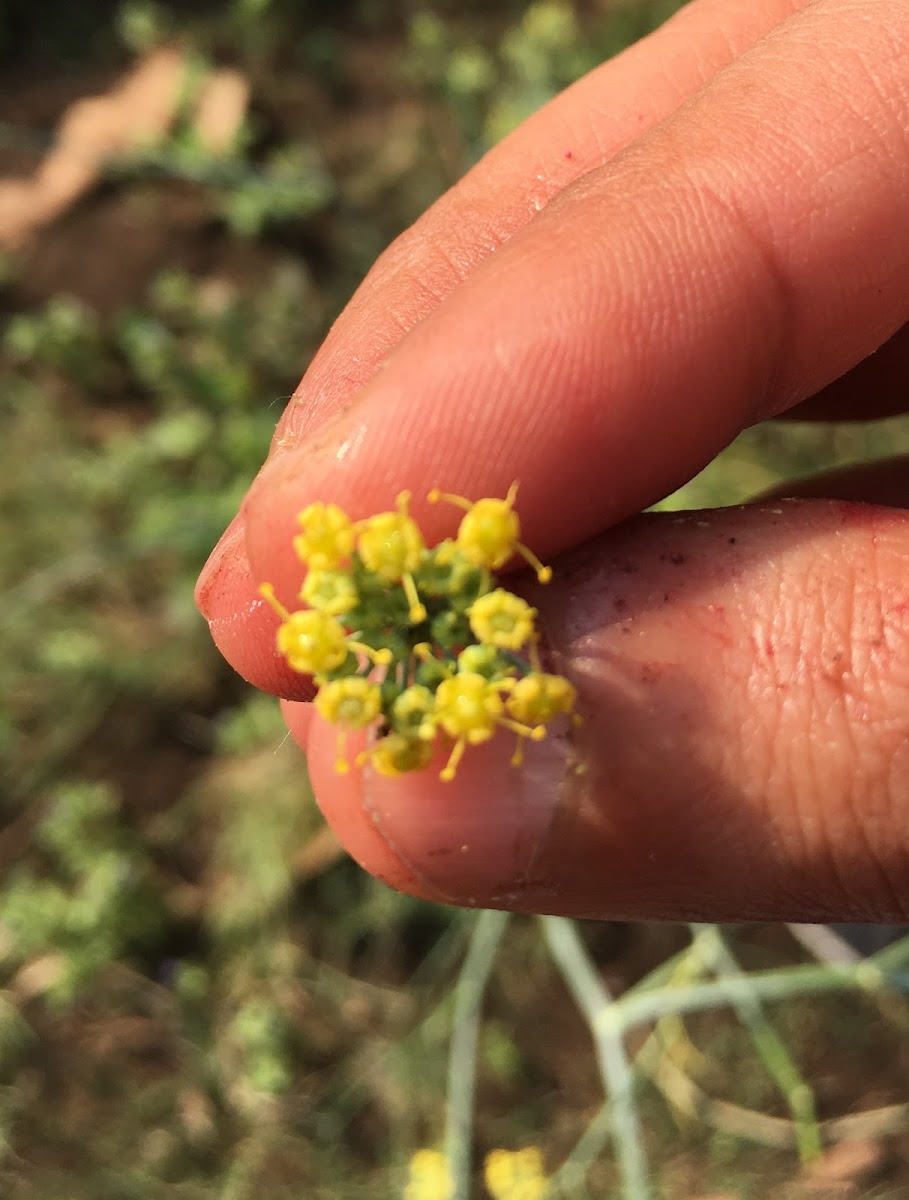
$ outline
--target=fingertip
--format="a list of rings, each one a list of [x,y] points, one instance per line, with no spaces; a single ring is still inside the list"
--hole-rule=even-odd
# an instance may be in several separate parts
[[[246,555],[243,523],[237,520],[217,545],[217,559],[197,585],[196,594],[197,604],[208,622],[212,638],[220,653],[240,676],[261,690],[295,700],[311,700],[314,690],[311,678],[292,671],[278,651],[275,640],[277,619],[260,594]]]
[[[514,746],[504,735],[467,751],[452,783],[439,778],[446,756],[442,749],[428,769],[389,779],[366,765],[339,776],[335,769],[336,730],[314,713],[307,732],[310,778],[323,814],[353,857],[366,869],[395,888],[427,899],[466,906],[509,907],[523,891],[558,805],[569,766],[570,751],[562,733],[527,746],[522,768],[510,765]],[[351,736],[346,756],[352,759],[364,742]]]
[[[245,524],[241,514],[237,514],[229,524],[212,550],[200,572],[195,585],[194,598],[197,608],[206,619],[210,618],[212,606],[217,604],[217,595],[228,581],[239,560],[245,559]]]

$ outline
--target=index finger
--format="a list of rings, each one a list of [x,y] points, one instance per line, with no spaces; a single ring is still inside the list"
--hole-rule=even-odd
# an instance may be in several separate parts
[[[693,0],[657,32],[589,74],[533,116],[494,149],[380,258],[330,333],[299,386],[276,431],[272,453],[282,453],[331,418],[375,372],[391,348],[443,301],[464,278],[523,226],[535,218],[553,196],[584,173],[599,166],[663,118],[723,66],[806,0]],[[220,649],[237,670],[260,687],[286,695],[307,695],[307,682],[293,675],[271,649],[271,615],[262,607],[246,554],[244,516],[239,514],[213,552],[197,584],[197,599]]]
[[[300,570],[291,548],[296,512],[315,499],[335,500],[358,517],[386,507],[400,486],[420,496],[437,484],[472,496],[503,495],[514,477],[522,480],[521,514],[533,547],[552,555],[644,507],[696,472],[745,426],[811,395],[880,345],[909,318],[909,241],[905,197],[909,188],[907,47],[909,43],[909,4],[823,0],[797,13],[723,71],[675,115],[566,190],[455,289],[391,355],[384,369],[337,422],[267,466],[247,498],[247,544],[254,574],[293,595]],[[426,509],[417,513],[430,538],[446,532],[446,517]]]

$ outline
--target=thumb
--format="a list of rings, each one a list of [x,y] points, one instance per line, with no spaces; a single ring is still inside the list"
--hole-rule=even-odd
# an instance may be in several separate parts
[[[290,727],[308,747],[311,776],[320,806],[348,848],[367,869],[402,890],[452,903],[605,918],[813,920],[850,919],[906,921],[909,900],[909,513],[839,502],[782,501],[775,505],[636,519],[563,559],[553,584],[532,594],[558,666],[578,687],[582,726],[529,747],[523,769],[508,766],[512,746],[498,738],[467,753],[454,783],[442,783],[430,770],[387,780],[366,768],[341,777],[333,772],[335,731],[302,706],[287,705]]]

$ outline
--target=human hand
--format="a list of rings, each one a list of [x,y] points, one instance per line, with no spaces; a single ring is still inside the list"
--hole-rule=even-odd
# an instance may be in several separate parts
[[[897,509],[833,501],[780,502],[708,513],[633,516],[695,474],[744,427],[776,414],[873,416],[903,410],[909,340],[909,4],[903,0],[694,0],[670,23],[563,94],[500,145],[383,255],[326,340],[280,422],[270,457],[201,577],[197,596],[222,653],[252,683],[283,696],[289,729],[307,750],[312,783],[323,811],[355,858],[394,887],[447,902],[601,917],[907,920],[909,904],[909,517]],[[523,769],[508,766],[511,747],[497,739],[468,753],[453,784],[424,771],[389,781],[368,770],[334,773],[334,732],[311,711],[309,681],[289,671],[274,649],[275,618],[255,590],[266,579],[288,600],[298,594],[301,568],[291,549],[296,514],[312,500],[335,500],[357,518],[388,508],[399,489],[411,489],[414,512],[431,540],[454,531],[456,511],[421,504],[433,485],[474,497],[503,494],[516,478],[525,541],[556,568],[554,583],[530,589],[552,652],[578,688],[584,724],[572,737],[586,772],[567,771],[567,735],[530,745]],[[828,494],[899,506],[909,495],[904,466],[833,481]]]

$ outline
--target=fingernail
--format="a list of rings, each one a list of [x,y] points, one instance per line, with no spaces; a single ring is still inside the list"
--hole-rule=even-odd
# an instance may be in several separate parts
[[[446,784],[430,771],[393,778],[383,777],[367,767],[362,773],[363,806],[377,832],[406,867],[444,900],[461,905],[494,907],[512,904],[533,880],[534,863],[543,846],[573,774],[573,751],[568,732],[553,727],[545,741],[527,744],[523,766],[511,766],[512,745],[504,735],[466,752],[455,781]]]
[[[239,513],[230,523],[210,554],[199,575],[195,587],[195,603],[200,612],[206,620],[210,619],[213,598],[217,593],[223,581],[225,569],[236,556],[236,547],[242,542],[244,535],[244,523]]]

